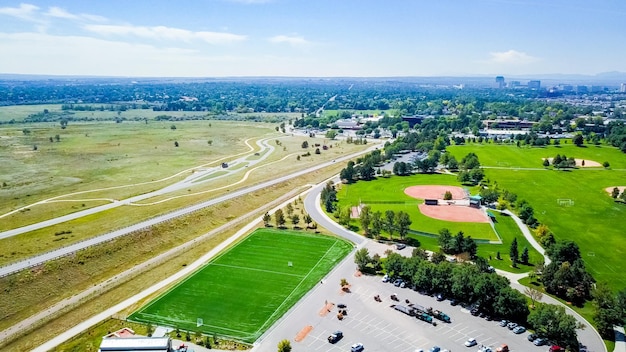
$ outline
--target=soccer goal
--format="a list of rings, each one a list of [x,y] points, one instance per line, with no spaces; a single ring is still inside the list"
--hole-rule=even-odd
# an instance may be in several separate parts
[[[197,318],[197,327],[199,327],[203,325],[203,318]]]
[[[574,205],[574,201],[571,199],[557,199],[557,204],[560,206],[572,206]]]

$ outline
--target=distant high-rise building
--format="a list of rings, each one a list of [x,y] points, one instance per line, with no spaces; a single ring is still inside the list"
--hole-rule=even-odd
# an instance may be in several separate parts
[[[541,81],[539,80],[530,80],[528,83],[528,87],[529,89],[533,89],[537,90],[540,89],[541,85]]]
[[[574,86],[567,84],[563,84],[565,85],[560,85],[560,89],[563,91],[567,92],[571,92],[574,91]]]
[[[521,85],[520,81],[510,81],[508,85],[511,88],[519,88]]]
[[[505,87],[505,80],[503,76],[497,76],[495,79],[496,83],[498,88],[501,89]]]
[[[576,87],[576,92],[580,94],[588,93],[588,87],[584,85],[579,85],[577,86]]]
[[[622,83],[620,87],[620,92],[625,93],[626,93],[626,83]]]

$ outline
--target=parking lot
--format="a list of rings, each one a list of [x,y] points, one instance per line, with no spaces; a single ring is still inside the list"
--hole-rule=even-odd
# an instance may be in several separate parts
[[[423,295],[408,288],[399,288],[390,283],[383,283],[380,276],[355,276],[355,265],[351,255],[292,310],[272,329],[262,339],[254,351],[274,351],[279,340],[289,339],[294,351],[349,351],[352,344],[359,342],[363,343],[366,351],[414,351],[421,348],[427,351],[434,345],[453,351],[475,351],[482,345],[490,346],[493,350],[505,342],[512,351],[547,351],[549,346],[535,346],[527,340],[528,332],[517,335],[505,327],[500,327],[498,321],[491,321],[471,315],[468,310],[460,306],[452,306],[448,300],[439,302],[433,297]],[[449,324],[436,320],[436,326],[406,315],[390,307],[393,304],[407,305],[407,299],[412,303],[440,310],[450,316],[451,320]],[[332,309],[323,316],[323,308],[326,302],[347,304],[347,314],[342,321],[337,318],[337,307]],[[335,344],[330,344],[326,338],[335,330],[341,330],[345,336]],[[371,254],[378,252],[382,255],[385,249],[392,247],[371,242],[368,246]],[[351,293],[345,293],[341,291],[339,283],[341,278],[346,278],[351,285]],[[294,339],[305,326],[311,326],[310,332],[298,343]],[[476,338],[478,345],[470,348],[464,346],[464,342],[471,337]],[[389,296],[394,293],[398,294],[399,302],[392,301]],[[383,302],[376,302],[373,297],[378,294]]]

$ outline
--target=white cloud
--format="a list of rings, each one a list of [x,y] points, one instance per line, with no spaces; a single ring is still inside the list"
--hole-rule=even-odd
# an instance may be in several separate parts
[[[6,15],[18,18],[24,20],[36,22],[42,22],[34,16],[38,13],[39,7],[31,4],[22,3],[19,7],[4,7],[0,8],[0,14]]]
[[[174,40],[188,42],[199,40],[212,44],[223,44],[242,41],[246,40],[248,36],[222,32],[197,31],[196,32],[184,29],[161,26],[145,27],[147,26],[119,25],[87,25],[83,27],[89,31],[102,35],[111,35],[126,36],[130,35],[143,38],[165,40]]]
[[[82,14],[74,14],[67,11],[59,7],[53,6],[54,7],[49,7],[48,12],[45,13],[46,16],[65,19],[76,20],[84,20],[94,22],[103,22],[107,20],[106,18],[101,16],[81,13]]]
[[[289,44],[293,46],[298,46],[310,44],[310,42],[299,36],[298,36],[277,35],[268,39],[270,42],[275,43],[285,43]]]
[[[503,52],[490,52],[490,57],[486,63],[501,64],[521,65],[533,63],[539,61],[539,59],[535,57],[529,55],[525,53],[514,50],[510,50]]]

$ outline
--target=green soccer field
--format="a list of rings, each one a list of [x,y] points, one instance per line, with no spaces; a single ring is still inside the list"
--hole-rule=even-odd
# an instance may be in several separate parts
[[[250,343],[254,341],[289,309],[344,257],[353,249],[352,244],[337,238],[300,232],[295,232],[267,229],[259,229],[232,248],[220,255],[191,276],[130,316],[130,320],[175,328],[185,331],[215,334]],[[202,325],[198,326],[198,318],[202,318]]]

